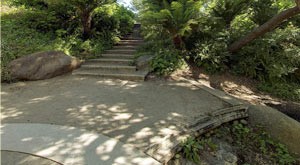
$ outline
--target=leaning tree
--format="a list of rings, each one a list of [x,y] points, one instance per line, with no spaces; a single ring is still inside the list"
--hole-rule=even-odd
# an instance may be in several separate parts
[[[241,48],[257,38],[264,35],[266,33],[271,31],[279,25],[284,21],[300,13],[300,0],[295,0],[296,5],[293,7],[283,11],[280,13],[276,15],[266,22],[260,26],[256,28],[251,32],[245,36],[236,41],[230,45],[228,50],[232,53],[236,52],[241,49]]]

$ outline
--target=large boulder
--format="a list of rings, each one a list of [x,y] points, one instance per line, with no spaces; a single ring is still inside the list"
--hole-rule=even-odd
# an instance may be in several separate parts
[[[69,56],[59,51],[48,51],[46,52],[40,52],[25,56],[17,59],[10,62],[8,67],[11,75],[12,79],[25,80],[38,80],[47,79],[67,73],[79,67],[81,63],[78,59]]]
[[[287,146],[290,151],[300,160],[300,123],[293,119],[278,111],[270,107],[264,106],[251,105],[253,106],[250,106],[248,112],[249,112],[249,116],[250,124],[257,125],[257,124],[262,125],[269,134]]]

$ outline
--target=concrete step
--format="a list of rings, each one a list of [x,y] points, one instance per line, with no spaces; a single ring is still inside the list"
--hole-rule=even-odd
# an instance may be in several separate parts
[[[138,47],[143,44],[145,43],[143,42],[132,42],[122,41],[124,42],[120,42],[115,45],[126,46],[134,46]]]
[[[79,71],[75,71],[71,74],[79,76],[90,76],[95,77],[108,78],[121,79],[125,80],[140,81],[144,81],[145,77],[147,73],[142,72],[138,72],[130,74],[114,73],[103,73],[99,72],[97,73],[85,71],[81,71],[77,70]]]
[[[135,45],[117,45],[112,48],[114,49],[126,49],[133,50],[137,48],[139,46]]]
[[[91,64],[104,65],[108,66],[106,65],[120,65],[125,66],[123,65],[129,66],[127,65],[132,65],[134,61],[131,59],[122,59],[106,58],[101,58],[99,59],[93,59],[85,61],[84,65],[85,64]]]
[[[138,43],[142,43],[145,41],[141,39],[124,39],[119,42],[127,42]]]
[[[129,36],[125,37],[122,37],[121,40],[142,40],[140,41],[144,40],[141,38]]]
[[[129,54],[133,55],[136,51],[136,50],[122,49],[110,49],[112,50],[107,50],[106,53],[111,54]]]
[[[102,58],[106,58],[121,59],[133,59],[134,57],[134,55],[119,54],[102,54],[101,56]]]
[[[84,66],[83,64],[79,70],[84,71],[100,72],[105,73],[132,73],[136,72],[136,67],[134,66],[125,66],[113,65],[109,65],[105,66],[99,65],[88,64],[84,64]]]
[[[122,40],[118,43],[125,43],[130,44],[128,43],[135,44],[141,44],[145,42],[142,40],[138,40],[130,39],[132,40],[128,39],[130,40]]]

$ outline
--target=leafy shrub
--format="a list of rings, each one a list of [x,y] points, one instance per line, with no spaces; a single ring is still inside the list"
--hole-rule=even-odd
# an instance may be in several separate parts
[[[127,34],[132,31],[134,24],[134,19],[135,15],[134,13],[123,6],[120,6],[117,11],[115,15],[115,16],[119,21],[119,31],[122,36]]]
[[[115,33],[122,36],[127,34],[132,31],[134,23],[134,19],[135,15],[133,12],[122,6],[114,5],[107,5],[109,6],[104,6],[102,9],[101,7],[96,9],[93,18],[92,26],[97,34],[110,32],[111,33]],[[113,10],[113,11],[110,10],[114,9]]]
[[[1,14],[1,28],[2,32],[1,39],[1,75],[2,81],[10,81],[10,77],[7,68],[8,63],[13,60],[20,57],[36,52],[46,50],[53,50],[54,46],[53,35],[49,33],[40,33],[33,29],[29,28],[23,24],[25,11],[21,11],[13,13],[7,14]]]
[[[275,165],[275,162],[281,165],[291,165],[296,163],[296,162],[295,158],[290,155],[286,146],[272,139],[270,135],[263,131],[261,127],[256,127],[254,128],[248,127],[240,123],[234,123],[230,129],[230,133],[232,134],[233,139],[233,143],[240,147],[240,151],[242,155],[244,151],[245,152],[249,152],[249,150],[256,150],[256,152],[268,157],[271,158]],[[224,135],[228,136],[229,132],[224,134]]]
[[[22,23],[30,28],[38,30],[40,32],[47,32],[51,31],[53,32],[60,28],[61,24],[61,20],[57,19],[54,12],[49,12],[37,10],[33,10],[35,11],[29,11],[24,14],[24,17]]]
[[[261,83],[258,87],[259,90],[264,91],[281,98],[289,100],[300,101],[300,86],[298,83],[288,82],[280,81],[282,82],[267,82]]]
[[[300,65],[300,29],[293,26],[289,26],[284,29],[278,29],[273,32],[268,34],[263,38],[258,39],[246,46],[240,51],[236,54],[231,56],[232,65],[236,73],[242,74],[262,80],[274,81],[278,79],[284,78],[288,75],[294,72]]]
[[[268,21],[271,18],[279,12],[279,10],[278,6],[274,5],[273,6],[274,0],[254,0],[252,4],[251,3],[252,11],[252,15],[251,19],[256,23],[259,25],[261,25]]]
[[[118,19],[112,15],[109,15],[105,10],[99,9],[101,10],[96,10],[96,11],[93,17],[92,27],[93,27],[95,31],[101,33],[105,31],[116,32],[119,26]]]
[[[183,62],[182,56],[181,56],[179,51],[174,49],[160,49],[155,55],[152,61],[151,62],[151,66],[154,71],[160,75],[166,75],[171,73],[177,69],[182,66]]]
[[[199,153],[200,155],[200,150],[204,149],[204,148],[198,140],[194,138],[190,137],[188,138],[184,141],[183,141],[181,145],[183,149],[183,153],[184,157],[191,161],[196,162],[194,163],[198,163],[200,162],[200,158]]]
[[[37,52],[49,50],[60,50],[66,53],[83,59],[90,58],[94,58],[101,54],[106,49],[110,48],[114,42],[115,34],[109,31],[105,31],[96,35],[98,36],[96,37],[85,41],[81,39],[81,29],[75,26],[75,29],[64,28],[56,24],[50,25],[51,21],[40,17],[46,13],[40,13],[40,10],[26,10],[20,8],[14,12],[11,12],[7,14],[3,13],[1,15],[1,28],[2,32],[1,45],[1,80],[8,82],[10,81],[10,76],[7,67],[8,63],[17,58]],[[56,18],[53,22],[57,22]]]
[[[211,73],[215,73],[224,69],[225,63],[229,54],[227,51],[223,51],[227,49],[227,45],[225,42],[219,41],[208,40],[201,43],[196,44],[194,51],[193,49],[194,56],[193,54],[193,58],[198,66],[200,66],[204,67],[207,71]]]

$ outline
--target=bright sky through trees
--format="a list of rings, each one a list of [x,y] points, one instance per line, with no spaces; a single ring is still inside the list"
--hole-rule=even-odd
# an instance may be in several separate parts
[[[132,3],[131,5],[132,0],[118,0],[118,3],[122,4],[127,7],[132,7]]]

